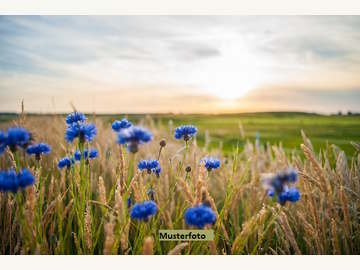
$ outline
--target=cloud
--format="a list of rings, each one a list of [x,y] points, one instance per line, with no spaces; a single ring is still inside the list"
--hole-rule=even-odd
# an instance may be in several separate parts
[[[77,99],[83,110],[119,110],[113,99],[125,100],[132,105],[123,109],[142,111],[165,111],[180,107],[182,111],[200,110],[214,110],[239,109],[239,105],[230,104],[225,98],[235,99],[241,97],[255,108],[264,108],[276,100],[279,95],[274,85],[282,89],[281,94],[289,105],[308,111],[307,102],[291,97],[295,91],[310,100],[314,94],[313,101],[324,111],[337,110],[336,99],[341,100],[342,107],[353,107],[354,101],[359,102],[358,90],[348,89],[360,89],[360,38],[360,16],[354,16],[69,16],[0,16],[0,110],[18,110],[18,100],[25,96],[32,111],[53,110],[51,105],[43,105],[39,100],[55,98],[61,105],[56,110],[64,110],[71,100]],[[320,95],[325,99],[330,95],[331,107],[322,106]],[[95,102],[94,109],[91,95],[104,102]],[[156,102],[148,103],[155,94]],[[258,89],[268,89],[258,93]],[[261,100],[261,95],[269,101]]]
[[[322,113],[333,113],[338,111],[342,111],[344,112],[348,110],[354,111],[358,111],[358,105],[360,98],[360,88],[350,89],[352,88],[335,90],[326,88],[325,89],[317,88],[299,88],[289,85],[287,86],[275,86],[258,89],[251,92],[248,96],[238,100],[238,104],[241,105],[243,110],[250,110],[255,107],[257,110],[266,111],[302,111]]]
[[[190,42],[182,42],[176,41],[178,42],[172,42],[172,43],[169,47],[170,51],[172,51],[179,61],[184,61],[184,59],[189,60],[200,60],[214,57],[218,57],[222,55],[219,49],[212,47],[205,43],[205,44]]]

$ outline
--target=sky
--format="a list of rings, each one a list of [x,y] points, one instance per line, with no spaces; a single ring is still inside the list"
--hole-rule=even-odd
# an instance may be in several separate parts
[[[221,113],[267,111],[299,111],[325,113],[360,111],[360,16],[0,16],[0,112],[11,112],[20,111],[23,99],[26,111],[41,113],[68,112],[72,110],[72,104],[80,111],[94,113]]]

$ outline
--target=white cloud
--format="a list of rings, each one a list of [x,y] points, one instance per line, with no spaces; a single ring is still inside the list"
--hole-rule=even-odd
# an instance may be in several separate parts
[[[203,97],[195,99],[205,108],[208,100],[204,96],[229,99],[245,98],[257,89],[272,89],[274,85],[291,86],[281,93],[290,95],[291,89],[324,89],[324,98],[334,99],[334,96],[326,96],[325,91],[340,91],[352,89],[351,93],[360,91],[360,79],[357,75],[360,70],[360,17],[338,16],[308,16],[304,17],[274,16],[110,16],[58,16],[54,17],[20,16],[11,17],[1,16],[0,21],[0,84],[1,110],[18,110],[18,100],[26,96],[31,111],[52,110],[51,106],[40,103],[39,98],[55,99],[61,104],[56,110],[67,110],[69,101],[81,99],[83,110],[118,110],[116,106],[93,105],[91,96],[108,96],[136,100],[154,95],[160,95],[152,107],[136,101],[128,109],[138,111],[166,111],[179,105],[180,98],[170,98],[190,95]],[[307,109],[303,104],[296,103],[300,108]],[[186,110],[197,109],[192,104]],[[312,91],[306,91],[307,95],[311,96]],[[130,92],[122,89],[132,89]]]

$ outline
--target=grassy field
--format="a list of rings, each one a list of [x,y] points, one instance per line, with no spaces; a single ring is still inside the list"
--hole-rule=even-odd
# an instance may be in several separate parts
[[[294,151],[301,152],[300,145],[302,141],[300,130],[302,129],[312,141],[315,152],[328,145],[334,144],[341,148],[348,155],[352,155],[355,151],[349,141],[360,141],[360,115],[344,116],[329,116],[323,115],[292,112],[274,112],[272,113],[259,113],[216,115],[182,115],[154,114],[150,116],[154,121],[156,126],[167,126],[172,121],[174,127],[183,124],[193,124],[200,128],[197,137],[199,146],[203,147],[205,143],[205,134],[208,133],[209,148],[217,148],[222,145],[223,152],[230,154],[238,145],[242,150],[247,140],[254,142],[257,136],[262,144],[269,142],[271,144],[281,144],[287,153]],[[127,116],[129,120],[137,122],[144,118],[143,114],[133,115],[103,115],[104,121],[110,124],[114,120]],[[0,122],[6,122],[15,119],[17,115],[11,114],[0,114]]]
[[[345,151],[346,154],[351,155],[355,152],[349,141],[360,141],[360,116],[328,116],[312,114],[298,113],[252,113],[254,114],[204,115],[152,115],[152,118],[160,125],[167,126],[171,119],[175,127],[182,124],[193,124],[200,128],[197,138],[200,146],[204,146],[205,140],[205,133],[208,133],[210,138],[210,148],[217,148],[222,141],[222,149],[227,153],[231,153],[238,144],[242,150],[247,140],[254,142],[258,135],[261,145],[268,142],[271,144],[277,144],[281,143],[286,152],[290,152],[294,150],[301,152],[300,145],[302,141],[300,130],[302,129],[312,141],[315,151],[325,147],[328,144],[335,144]],[[129,119],[134,120],[140,120],[144,115],[129,115]],[[106,121],[109,122],[122,116],[106,116]],[[243,132],[240,131],[242,126]]]
[[[141,115],[129,115],[129,119],[151,131],[154,139],[139,146],[138,152],[130,154],[125,145],[116,144],[117,135],[111,128],[110,122],[124,116],[88,116],[87,122],[96,124],[97,135],[87,141],[76,138],[73,142],[65,141],[65,116],[27,116],[1,115],[0,129],[5,132],[9,126],[20,125],[28,129],[35,141],[30,143],[46,142],[52,147],[51,153],[39,159],[26,153],[22,147],[11,147],[10,142],[0,156],[1,184],[21,177],[5,178],[4,173],[11,168],[19,175],[26,168],[34,175],[34,184],[14,191],[0,191],[0,254],[360,254],[360,224],[359,220],[360,198],[359,170],[360,164],[359,144],[350,145],[350,141],[359,141],[359,116],[324,116],[286,113],[282,114],[258,114],[215,116],[184,115],[180,116],[156,115],[149,117]],[[215,240],[207,242],[172,241],[164,242],[159,240],[158,229],[192,229],[197,228],[185,221],[186,210],[204,204],[209,205],[216,218],[215,223],[208,223],[205,228],[214,230]],[[290,168],[295,168],[300,178],[295,184],[301,195],[298,201],[281,204],[275,199],[268,196],[262,180],[263,174],[282,172]],[[174,138],[174,126],[191,123],[198,126],[199,137],[186,143]],[[137,220],[130,215],[136,204],[150,200],[157,204],[157,210],[149,219]],[[95,147],[100,155],[92,160],[82,157],[77,161],[62,169],[58,167],[59,160],[66,156],[72,158],[77,150],[89,149]],[[144,159],[156,159],[163,170],[158,176],[151,172],[138,170],[137,163]],[[221,160],[221,167],[212,171],[206,171],[202,158],[211,155]],[[160,152],[160,140],[166,139],[166,147]],[[256,131],[260,134],[260,144],[255,143]],[[304,130],[308,137],[300,135],[300,129]],[[238,143],[241,147],[231,152]],[[286,148],[279,147],[280,140]],[[218,147],[223,140],[223,148]],[[205,137],[207,129],[210,135]]]

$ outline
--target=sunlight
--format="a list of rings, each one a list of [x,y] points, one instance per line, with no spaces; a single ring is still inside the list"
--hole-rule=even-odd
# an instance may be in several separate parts
[[[239,38],[223,45],[221,52],[222,52],[221,56],[211,61],[205,69],[207,74],[211,74],[212,75],[207,77],[206,89],[214,95],[222,99],[228,100],[240,98],[244,96],[250,91],[258,87],[268,79],[269,74],[265,75],[264,66],[269,64],[268,60],[255,53],[251,49],[251,44],[246,44],[243,40]]]

